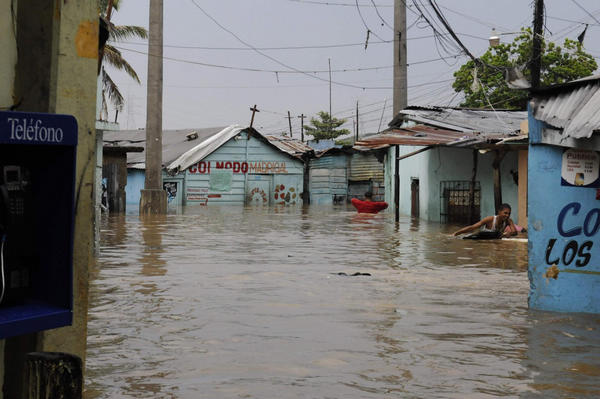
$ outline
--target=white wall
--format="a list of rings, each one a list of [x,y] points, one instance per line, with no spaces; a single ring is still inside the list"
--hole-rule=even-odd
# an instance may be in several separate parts
[[[411,207],[411,178],[418,178],[420,186],[419,198],[420,218],[432,221],[440,221],[440,182],[450,180],[471,180],[473,165],[472,149],[437,147],[400,161],[400,214],[410,215]],[[478,162],[476,180],[480,182],[481,188],[481,217],[495,214],[493,175],[492,165],[494,158],[494,152],[489,152],[485,154],[478,153]],[[511,204],[512,210],[512,220],[518,220],[518,188],[510,173],[510,169],[518,171],[518,155],[517,151],[510,151],[504,158],[501,164],[502,194],[503,202]],[[394,159],[394,148],[391,147],[386,158],[386,201],[393,205]],[[421,149],[423,147],[400,146],[399,156]]]

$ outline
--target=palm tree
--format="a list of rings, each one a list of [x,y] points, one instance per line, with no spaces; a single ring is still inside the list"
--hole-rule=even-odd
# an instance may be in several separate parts
[[[119,89],[104,67],[105,62],[111,66],[126,73],[137,82],[141,83],[137,74],[133,68],[123,57],[120,51],[106,41],[116,42],[133,38],[147,39],[148,33],[145,28],[138,26],[120,26],[114,25],[111,21],[113,10],[118,11],[120,0],[99,0],[101,28],[105,29],[105,39],[100,41],[98,60],[98,72],[101,76],[102,86],[102,114],[108,115],[108,99],[118,112],[122,110],[124,103],[124,99]]]

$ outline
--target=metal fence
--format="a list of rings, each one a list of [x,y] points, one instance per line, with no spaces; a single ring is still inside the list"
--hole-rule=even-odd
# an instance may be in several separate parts
[[[472,188],[472,181],[440,181],[440,221],[443,223],[454,223],[471,224],[477,222],[480,218],[480,205],[481,193],[479,181],[476,181]]]

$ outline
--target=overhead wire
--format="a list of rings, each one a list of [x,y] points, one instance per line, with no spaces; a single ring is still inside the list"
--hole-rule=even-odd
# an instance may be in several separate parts
[[[195,0],[190,0],[192,4],[198,8],[202,13],[220,28],[225,31],[231,35],[237,40],[246,46],[254,49],[254,51],[266,58],[286,68],[302,74],[311,78],[323,81],[329,82],[336,85],[355,88],[364,90],[369,89],[390,89],[387,87],[364,87],[356,85],[348,84],[326,79],[300,70],[296,68],[286,64],[271,56],[257,49],[253,46],[242,39],[236,34],[221,24],[213,17],[204,10],[201,6],[197,4]]]
[[[358,14],[364,26],[367,30],[367,41],[365,44],[365,49],[367,46],[368,41],[369,37],[370,32],[371,33],[380,40],[384,40],[369,28],[360,10],[360,6],[359,5],[358,0],[355,0],[355,2]]]

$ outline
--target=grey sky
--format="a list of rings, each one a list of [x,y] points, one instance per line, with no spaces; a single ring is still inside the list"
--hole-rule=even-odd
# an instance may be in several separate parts
[[[264,134],[276,134],[289,131],[287,113],[291,111],[294,138],[300,136],[300,113],[310,117],[322,110],[329,111],[328,59],[331,59],[332,81],[355,87],[332,84],[332,109],[335,117],[350,117],[345,127],[351,130],[357,100],[359,104],[361,134],[377,131],[383,114],[382,128],[392,119],[392,43],[378,43],[381,39],[391,41],[393,35],[393,0],[375,0],[376,8],[370,0],[359,0],[360,16],[354,0],[164,0],[164,74],[163,127],[167,129],[222,126],[238,123],[248,126],[251,114],[249,108],[256,103],[261,111],[255,117],[255,126]],[[409,105],[457,105],[459,100],[451,87],[453,73],[467,58],[463,56],[441,60],[450,55],[437,46],[430,27],[423,21],[415,22],[416,16],[410,9],[407,13]],[[445,16],[464,44],[478,57],[486,51],[492,26],[499,32],[513,32],[531,24],[533,13],[531,0],[437,0]],[[600,24],[577,5],[581,6],[600,21],[600,3],[596,0],[546,0],[546,36],[561,44],[565,36],[574,39],[590,23],[584,44],[587,51],[600,59]],[[122,129],[145,127],[146,87],[138,85],[121,73],[111,71],[128,104],[118,118]],[[120,10],[113,17],[113,23],[148,26],[148,0],[123,0]],[[144,81],[147,70],[147,44],[129,42],[116,44]],[[278,63],[248,48],[242,41],[275,59]],[[364,48],[367,31],[360,14],[371,31],[368,47]],[[502,41],[511,41],[514,35],[502,35]],[[275,47],[311,47],[288,49],[264,49]],[[292,73],[286,66],[308,73]],[[233,32],[239,40],[225,30]],[[259,69],[255,72],[242,69]]]

